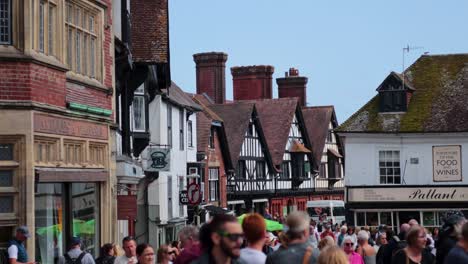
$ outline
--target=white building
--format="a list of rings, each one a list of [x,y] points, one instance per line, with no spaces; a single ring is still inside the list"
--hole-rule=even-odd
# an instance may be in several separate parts
[[[402,74],[391,73],[377,89],[378,94],[340,126],[337,130],[344,142],[346,160],[345,173],[347,220],[357,226],[376,226],[385,224],[396,228],[413,217],[426,227],[440,226],[445,211],[449,209],[459,209],[468,214],[468,167],[464,164],[468,164],[468,109],[466,104],[468,97],[466,79],[468,71],[468,54],[453,55],[422,56]]]
[[[202,109],[192,101],[191,97],[186,94],[173,82],[168,93],[157,95],[149,105],[149,129],[151,134],[149,146],[142,152],[142,156],[144,169],[150,165],[148,153],[151,148],[156,148],[168,151],[169,155],[168,171],[160,171],[153,175],[149,174],[152,179],[149,183],[146,194],[138,199],[139,208],[147,208],[146,213],[138,211],[139,216],[137,222],[137,236],[143,237],[147,236],[145,240],[156,247],[177,240],[176,234],[185,225],[187,216],[187,206],[179,204],[179,192],[187,188],[187,163],[196,162],[196,117],[195,112]]]

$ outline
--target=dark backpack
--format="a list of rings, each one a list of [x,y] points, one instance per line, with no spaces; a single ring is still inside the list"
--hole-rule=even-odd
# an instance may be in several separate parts
[[[0,249],[0,264],[9,264],[9,257],[8,250],[3,248],[4,249]]]
[[[64,257],[66,261],[65,263],[68,264],[81,264],[81,261],[86,254],[87,253],[83,251],[78,257],[79,258],[71,258],[67,252],[66,254],[65,252]]]
[[[393,238],[397,243],[396,247],[393,249],[392,253],[392,257],[400,250],[404,249],[407,245],[407,241],[405,240],[401,240],[397,237],[399,236],[394,236]]]

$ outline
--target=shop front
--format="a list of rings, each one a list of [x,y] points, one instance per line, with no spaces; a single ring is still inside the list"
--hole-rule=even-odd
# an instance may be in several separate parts
[[[13,234],[16,226],[27,225],[32,235],[26,245],[29,255],[34,256],[33,260],[43,263],[51,263],[66,252],[70,238],[75,235],[80,237],[86,250],[95,256],[99,256],[99,248],[102,243],[113,241],[115,232],[110,224],[115,221],[115,203],[112,197],[112,166],[109,149],[109,127],[105,124],[38,112],[22,111],[4,111],[0,122],[6,126],[0,129],[0,246],[4,247]]]
[[[460,185],[455,186],[439,185],[435,186],[396,186],[392,187],[382,186],[347,187],[346,199],[347,221],[356,226],[368,226],[371,228],[376,228],[380,225],[386,225],[398,231],[401,224],[406,223],[411,219],[415,219],[422,225],[430,230],[441,225],[445,213],[449,210],[460,210],[468,217],[468,186]]]

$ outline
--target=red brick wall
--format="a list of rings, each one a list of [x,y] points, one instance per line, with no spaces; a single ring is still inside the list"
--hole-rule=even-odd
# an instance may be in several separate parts
[[[227,54],[220,52],[209,52],[205,53],[194,54],[193,57],[196,64],[196,82],[197,94],[206,93],[215,103],[220,104],[225,103],[225,64],[227,60]]]
[[[101,91],[82,85],[77,85],[73,83],[67,83],[65,72],[49,66],[32,62],[8,61],[0,62],[0,100],[9,100],[32,101],[60,107],[66,107],[67,101],[85,104],[103,108],[112,109],[112,96],[108,96],[105,91]],[[113,55],[112,34],[111,27],[103,29],[104,38],[103,47],[104,78],[103,83],[104,87],[112,88],[113,64]],[[112,25],[112,12],[111,8],[112,4],[111,0],[102,0],[108,6],[106,13],[108,25]]]
[[[112,103],[110,99],[112,95],[108,95],[101,91],[94,89],[88,88],[85,86],[73,83],[66,83],[67,91],[66,98],[67,102],[72,102],[108,109],[112,109]]]
[[[298,97],[300,100],[300,104],[303,106],[307,105],[306,104],[306,86],[308,79],[305,77],[293,76],[295,77],[291,77],[277,78],[276,81],[278,85],[278,98],[293,97]]]
[[[231,71],[233,78],[233,94],[234,100],[245,100],[268,99],[272,99],[272,75],[275,69],[271,66],[247,66],[243,67],[232,67]]]
[[[210,202],[209,199],[209,180],[208,182],[209,176],[209,163],[219,163],[219,187],[220,193],[219,206],[223,207],[227,207],[227,191],[226,187],[227,183],[227,177],[225,169],[225,165],[222,156],[220,143],[217,132],[215,132],[214,149],[210,149],[207,145],[206,150],[207,156],[205,170],[205,175],[204,179],[205,183],[205,198],[206,202]]]
[[[60,71],[40,65],[27,62],[0,62],[0,100],[22,100],[33,101],[58,106],[65,107],[65,84],[66,80],[64,72]]]

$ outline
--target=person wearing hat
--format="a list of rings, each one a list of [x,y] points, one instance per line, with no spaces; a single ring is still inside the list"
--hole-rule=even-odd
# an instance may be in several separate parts
[[[82,264],[95,264],[93,257],[88,253],[84,251],[81,250],[81,239],[78,237],[72,237],[70,241],[70,243],[71,249],[66,253],[59,259],[59,264],[71,264],[69,263],[77,264],[81,263]]]
[[[35,262],[28,262],[28,257],[26,249],[24,245],[24,241],[26,241],[30,236],[29,229],[25,226],[21,226],[16,229],[16,233],[15,238],[10,241],[9,242],[8,252],[9,262],[11,264],[20,264],[24,263],[31,264]]]

